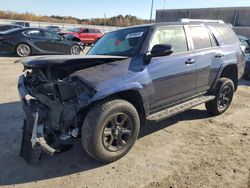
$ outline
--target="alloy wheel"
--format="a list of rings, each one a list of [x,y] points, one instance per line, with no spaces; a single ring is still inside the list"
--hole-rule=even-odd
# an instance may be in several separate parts
[[[70,51],[71,55],[79,55],[80,53],[80,48],[76,45],[75,45],[71,47]]]
[[[25,44],[19,44],[17,47],[16,52],[18,56],[23,57],[29,56],[31,54],[31,50],[29,46]]]
[[[103,132],[102,138],[104,147],[109,151],[115,152],[123,148],[129,141],[132,134],[132,122],[129,116],[126,114],[122,112],[120,113],[118,113],[110,117],[105,126]]]
[[[218,102],[219,108],[222,110],[226,109],[230,105],[232,98],[233,94],[231,93],[233,93],[232,88],[227,85],[222,89],[222,91],[219,97]]]

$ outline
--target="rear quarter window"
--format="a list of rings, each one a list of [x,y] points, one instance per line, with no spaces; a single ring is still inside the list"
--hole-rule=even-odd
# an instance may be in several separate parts
[[[217,35],[217,38],[221,38],[222,40],[221,42],[220,40],[220,45],[230,45],[234,44],[239,43],[239,41],[236,35],[230,26],[225,24],[216,24],[218,25],[210,26],[211,30],[216,30],[219,35],[218,37]]]

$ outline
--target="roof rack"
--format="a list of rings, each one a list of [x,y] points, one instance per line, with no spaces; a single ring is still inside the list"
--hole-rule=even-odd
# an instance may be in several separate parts
[[[201,19],[193,19],[183,18],[178,20],[181,22],[199,22],[214,23],[226,23],[222,20],[215,20]]]

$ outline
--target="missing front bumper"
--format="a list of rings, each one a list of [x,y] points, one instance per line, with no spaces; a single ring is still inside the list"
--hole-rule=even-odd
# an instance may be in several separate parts
[[[32,134],[29,129],[30,129],[31,125],[28,125],[29,121],[30,123],[31,121],[24,120],[23,132],[22,143],[20,152],[20,156],[24,158],[28,163],[34,164],[38,163],[41,157],[42,151],[43,151],[52,156],[57,152],[60,152],[48,145],[44,138],[43,132],[44,128],[43,124],[38,124],[39,117],[39,113],[37,111],[34,115],[33,126]]]
[[[53,148],[47,144],[44,138],[44,125],[42,124],[38,124],[39,114],[37,111],[35,114],[35,118],[33,128],[31,141],[33,150],[36,147],[41,147],[42,150],[48,154],[52,156],[57,150]]]

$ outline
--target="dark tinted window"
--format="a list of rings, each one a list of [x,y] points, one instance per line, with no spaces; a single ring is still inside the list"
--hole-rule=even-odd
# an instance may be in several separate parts
[[[152,40],[150,44],[150,50],[152,49],[154,45],[161,44],[170,44],[172,45],[174,49],[174,53],[178,53],[187,51],[188,50],[187,46],[187,42],[185,32],[183,26],[167,26],[169,27],[164,27],[157,30],[154,34]]]
[[[214,26],[217,31],[219,32],[220,36],[221,38],[222,36],[225,45],[227,45],[234,44],[239,42],[237,37],[235,33],[234,32],[231,27],[225,24],[219,24],[215,26]]]
[[[85,29],[80,32],[82,33],[89,33],[89,29]]]
[[[44,30],[45,37],[49,39],[52,39],[59,40],[60,38],[57,34],[45,31]]]
[[[26,36],[35,37],[45,37],[44,33],[39,30],[28,30],[23,32]]]
[[[207,28],[206,28],[202,26],[189,26],[189,27],[193,41],[194,47],[194,49],[199,50],[197,49],[201,49],[210,48],[212,46],[211,43],[210,38],[210,34],[208,32]]]

